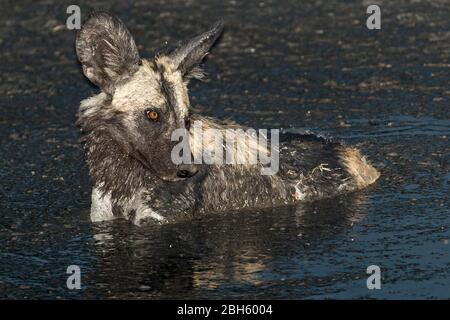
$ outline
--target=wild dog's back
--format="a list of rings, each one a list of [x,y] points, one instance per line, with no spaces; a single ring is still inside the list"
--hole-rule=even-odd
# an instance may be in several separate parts
[[[256,164],[245,163],[238,165],[231,165],[209,166],[206,177],[202,184],[201,204],[197,207],[205,211],[219,211],[284,205],[302,201],[307,201],[330,197],[364,188],[377,180],[380,174],[361,154],[359,150],[313,134],[304,134],[281,132],[279,144],[279,171],[272,175],[261,175],[261,163]],[[239,139],[256,140],[246,146],[257,148],[252,152],[255,154],[261,151],[270,154],[269,148],[259,145],[256,136],[246,134]],[[224,136],[229,126],[220,124],[209,119],[202,119],[208,127],[218,129],[217,134]],[[211,141],[203,140],[203,149],[211,148]],[[224,154],[228,147],[224,145]],[[269,146],[274,141],[269,141]]]
[[[375,182],[381,174],[366,160],[357,149],[346,146],[338,142],[319,136],[312,134],[296,134],[287,132],[282,135],[283,139],[280,144],[280,176],[294,184],[296,193],[295,196],[296,200],[312,200],[327,197],[331,197],[341,193],[349,192],[363,188]]]

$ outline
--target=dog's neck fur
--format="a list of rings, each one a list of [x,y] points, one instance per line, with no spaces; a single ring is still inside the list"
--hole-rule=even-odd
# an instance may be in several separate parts
[[[116,202],[131,198],[144,184],[145,178],[149,176],[149,171],[143,164],[132,156],[125,153],[115,140],[114,142],[108,131],[101,125],[102,111],[108,102],[109,97],[106,94],[102,93],[82,101],[80,105],[77,124],[80,126],[84,134],[82,140],[86,153],[90,176],[95,187],[105,194],[110,194],[112,199]]]
[[[89,168],[90,176],[92,177],[94,185],[98,187],[103,193],[110,193],[113,200],[118,201],[131,198],[144,184],[145,178],[149,171],[143,165],[143,164],[133,157],[124,153],[120,147],[111,138],[107,133],[95,130],[85,137],[87,156],[87,161]]]

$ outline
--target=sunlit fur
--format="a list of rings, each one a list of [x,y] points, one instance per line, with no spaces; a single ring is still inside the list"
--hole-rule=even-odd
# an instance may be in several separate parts
[[[339,156],[342,161],[342,163],[353,178],[356,184],[359,188],[363,188],[373,183],[380,177],[380,172],[371,166],[366,157],[362,156],[359,150],[349,147],[342,149],[339,154]]]

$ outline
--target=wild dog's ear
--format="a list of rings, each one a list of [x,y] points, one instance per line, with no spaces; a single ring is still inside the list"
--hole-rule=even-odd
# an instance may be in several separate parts
[[[170,54],[169,57],[177,68],[185,77],[189,77],[191,72],[196,72],[196,68],[201,62],[222,32],[223,28],[223,21],[221,19],[212,25],[208,31],[192,39],[186,44],[180,47]]]
[[[134,73],[138,68],[140,60],[137,48],[133,38],[128,30],[122,21],[105,11],[98,11],[92,13],[81,29],[78,33],[76,39],[76,51],[83,68],[83,72],[88,79],[110,95],[114,92],[114,85],[119,79],[124,78]]]

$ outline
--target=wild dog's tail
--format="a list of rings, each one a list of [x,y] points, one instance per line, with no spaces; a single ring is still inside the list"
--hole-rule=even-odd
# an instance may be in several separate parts
[[[370,164],[370,162],[361,154],[359,150],[349,147],[343,147],[339,152],[339,157],[343,166],[353,178],[356,184],[357,188],[361,189],[375,182],[380,176],[380,172]]]

